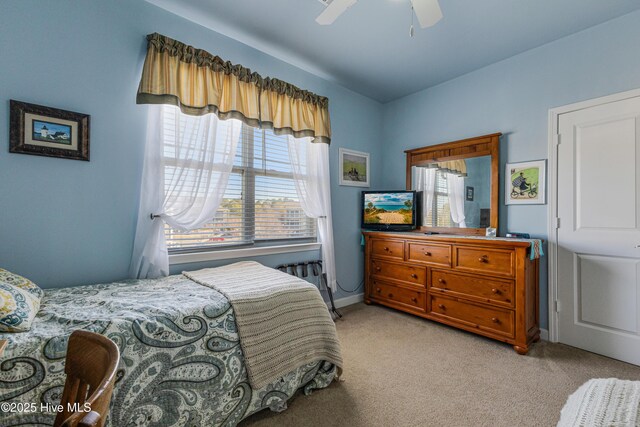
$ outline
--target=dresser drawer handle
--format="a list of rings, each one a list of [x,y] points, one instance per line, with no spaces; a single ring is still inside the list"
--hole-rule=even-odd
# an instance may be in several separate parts
[[[447,309],[445,308],[447,307],[443,304],[438,304],[438,307],[443,310]]]
[[[493,323],[499,324],[500,323],[501,323],[499,319],[494,317],[494,318],[491,319]]]
[[[447,283],[446,282],[444,279],[440,278],[438,280],[439,283],[443,284]]]
[[[389,248],[388,247],[384,247],[383,250],[388,252],[389,250]]]
[[[418,278],[417,274],[413,273],[411,274],[411,278],[416,279]]]
[[[499,289],[495,289],[495,288],[491,290],[492,292],[493,293],[498,295],[502,293],[501,292]]]
[[[477,260],[482,263],[486,263],[488,262],[488,258],[487,255],[484,255]]]
[[[376,271],[379,271],[377,272],[381,271],[381,267],[377,266],[375,267]]]
[[[430,252],[423,252],[424,256],[430,257],[431,255],[432,257],[432,253]]]
[[[381,293],[381,289],[378,287],[376,290],[377,293]]]
[[[417,298],[413,297],[411,299],[412,302],[417,303]]]

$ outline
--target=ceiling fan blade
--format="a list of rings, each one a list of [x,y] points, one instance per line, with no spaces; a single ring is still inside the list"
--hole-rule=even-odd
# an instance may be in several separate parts
[[[411,0],[415,13],[420,24],[421,28],[426,28],[434,25],[441,20],[443,16],[438,0]]]
[[[341,15],[349,8],[355,4],[359,0],[333,0],[321,14],[316,18],[316,22],[321,25],[330,25]]]

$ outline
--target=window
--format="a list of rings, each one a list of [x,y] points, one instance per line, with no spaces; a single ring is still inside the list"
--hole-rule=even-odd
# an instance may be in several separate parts
[[[173,252],[246,245],[275,244],[294,240],[298,243],[316,241],[316,220],[306,216],[298,199],[289,161],[287,136],[278,136],[269,130],[262,130],[243,125],[241,138],[238,144],[234,166],[221,205],[212,221],[201,228],[187,232],[179,231],[165,225],[165,234],[169,250]]]
[[[432,209],[433,214],[427,218],[427,226],[440,227],[452,227],[451,213],[450,209],[447,178],[447,173],[437,170],[435,176],[435,186]]]

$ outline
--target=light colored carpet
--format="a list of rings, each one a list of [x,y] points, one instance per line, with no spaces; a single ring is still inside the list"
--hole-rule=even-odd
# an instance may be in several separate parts
[[[344,382],[332,384],[329,388],[317,391],[310,396],[298,395],[289,401],[289,409],[279,414],[265,410],[243,421],[242,426],[453,426],[556,426],[561,408],[569,395],[590,378],[616,377],[623,379],[640,380],[640,368],[564,345],[541,342],[534,345],[527,356],[520,356],[513,351],[511,346],[379,306],[359,304],[342,309],[344,318],[336,323],[345,359]]]

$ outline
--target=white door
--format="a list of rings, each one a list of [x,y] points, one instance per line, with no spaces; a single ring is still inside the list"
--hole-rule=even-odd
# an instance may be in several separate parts
[[[558,337],[560,342],[635,364],[640,366],[640,131],[640,97],[636,97],[597,105],[561,114],[558,118],[558,130],[559,136],[557,174],[558,181],[557,198],[558,216],[560,220],[557,236],[558,249],[557,257]]]

